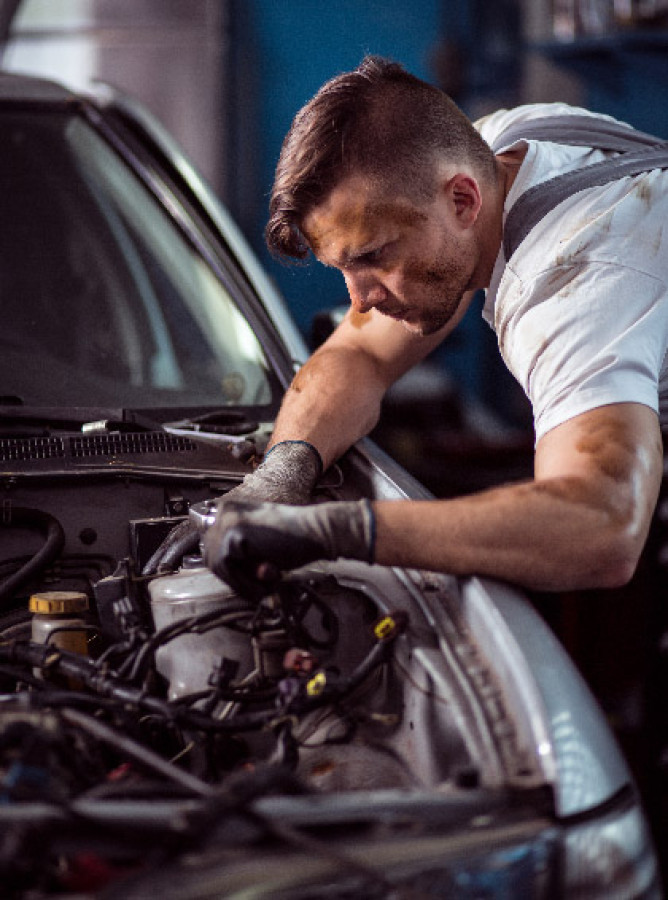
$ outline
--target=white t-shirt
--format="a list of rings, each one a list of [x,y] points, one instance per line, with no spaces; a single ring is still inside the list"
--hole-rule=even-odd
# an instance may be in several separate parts
[[[507,263],[500,252],[487,293],[483,315],[496,331],[501,354],[532,402],[537,440],[550,429],[579,414],[609,403],[639,402],[661,412],[662,422],[668,425],[668,171],[655,170],[641,176],[627,177],[570,197],[546,215],[531,231]],[[506,200],[504,218],[516,199],[530,187],[555,175],[604,159],[610,153],[542,141],[517,141],[496,152],[527,144],[526,156]],[[496,112],[475,124],[489,144],[508,124],[545,116],[592,113],[562,104],[538,104]]]

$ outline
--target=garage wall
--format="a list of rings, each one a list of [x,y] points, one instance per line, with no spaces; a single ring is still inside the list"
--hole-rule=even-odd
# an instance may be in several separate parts
[[[84,88],[94,79],[105,81],[141,100],[172,133],[216,189],[221,193],[227,182],[226,157],[220,150],[225,140],[228,38],[226,25],[228,8],[227,0],[22,0],[3,59],[3,68],[54,78],[76,88]]]
[[[401,61],[420,77],[433,78],[431,60],[442,31],[441,0],[422,0],[420,4],[388,0],[309,0],[305,2],[268,2],[264,0],[233,0],[231,7],[234,56],[239,97],[236,120],[241,131],[237,153],[238,167],[251,166],[254,183],[238,183],[236,198],[232,192],[233,209],[244,230],[266,262],[287,297],[301,327],[306,329],[314,310],[346,300],[341,276],[317,266],[296,270],[274,264],[264,251],[262,235],[266,218],[268,196],[281,143],[295,113],[327,79],[358,64],[366,52],[389,55]]]

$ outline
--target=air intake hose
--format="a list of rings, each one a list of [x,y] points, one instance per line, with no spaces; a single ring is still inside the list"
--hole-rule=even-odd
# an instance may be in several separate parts
[[[0,603],[14,596],[24,585],[28,583],[59,557],[65,542],[65,536],[62,526],[54,517],[40,510],[11,506],[3,509],[0,513],[0,528],[18,528],[41,531],[45,536],[45,542],[35,555],[17,571],[0,583]]]

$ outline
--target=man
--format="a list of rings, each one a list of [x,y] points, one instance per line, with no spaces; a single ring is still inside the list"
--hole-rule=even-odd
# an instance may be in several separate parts
[[[352,305],[343,323],[300,371],[286,395],[264,463],[222,505],[203,542],[208,566],[243,591],[262,590],[263,562],[285,570],[321,558],[346,557],[466,575],[492,576],[544,591],[620,586],[631,578],[645,542],[662,477],[663,457],[658,412],[668,336],[668,238],[662,224],[668,211],[668,174],[657,170],[589,189],[549,211],[506,261],[502,251],[505,217],[519,196],[540,182],[615,154],[590,147],[517,139],[493,152],[489,146],[506,126],[557,113],[572,116],[586,112],[558,105],[497,112],[474,127],[443,93],[416,79],[396,64],[373,57],[325,85],[297,115],[283,145],[272,194],[266,240],[275,253],[304,258],[310,250],[320,262],[343,272]],[[433,350],[460,321],[478,289],[487,289],[485,316],[497,332],[502,355],[532,400],[536,428],[535,479],[449,500],[306,504],[319,473],[376,424],[383,394],[394,381]],[[274,501],[277,505],[239,505],[231,501]]]

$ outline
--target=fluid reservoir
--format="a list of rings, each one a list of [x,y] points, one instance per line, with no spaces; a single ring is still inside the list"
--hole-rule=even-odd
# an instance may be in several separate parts
[[[218,626],[208,631],[180,635],[159,648],[156,654],[156,668],[169,681],[169,698],[174,699],[211,688],[210,678],[224,659],[235,662],[238,666],[234,680],[239,681],[253,670],[253,655],[249,636],[226,626]],[[238,609],[240,602],[238,596],[203,564],[200,557],[189,557],[176,573],[156,578],[149,585],[153,621],[157,632],[173,623],[218,610],[223,612],[226,607]]]
[[[29,601],[29,609],[32,613],[32,641],[39,643],[48,644],[64,650],[87,655],[87,635],[84,616],[89,607],[88,596],[84,593],[73,591],[51,591],[33,594]]]

